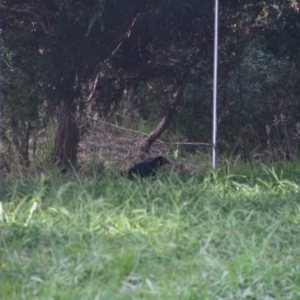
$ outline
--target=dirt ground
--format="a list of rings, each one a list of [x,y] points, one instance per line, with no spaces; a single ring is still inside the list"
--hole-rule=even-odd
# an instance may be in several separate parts
[[[136,163],[143,161],[150,161],[154,158],[160,155],[164,156],[170,161],[172,165],[168,167],[179,174],[188,175],[198,172],[206,171],[210,166],[210,153],[211,149],[210,145],[202,142],[197,143],[184,140],[182,137],[166,133],[151,146],[149,153],[144,153],[139,151],[142,140],[146,137],[148,133],[138,131],[118,126],[99,119],[90,123],[88,127],[83,129],[81,133],[81,139],[79,143],[76,169],[84,173],[88,174],[92,169],[101,171],[105,169],[110,169],[117,172],[125,171]],[[49,170],[54,160],[51,155],[53,147],[53,139],[55,131],[55,125],[47,130],[40,130],[36,136],[36,141],[33,137],[29,142],[29,151],[30,165],[27,167],[20,163],[18,155],[13,146],[12,142],[6,143],[6,147],[1,147],[1,159],[0,170],[4,172],[12,173],[43,172],[45,168]],[[35,146],[37,151],[32,151]]]
[[[87,131],[79,144],[78,158],[78,162],[96,165],[98,164],[100,169],[104,166],[108,166],[120,171],[123,171],[135,164],[142,161],[150,161],[157,156],[161,155],[170,160],[175,171],[186,174],[191,174],[199,170],[207,169],[210,164],[209,154],[204,154],[203,149],[207,152],[211,150],[206,143],[193,143],[186,141],[174,141],[174,142],[158,139],[151,147],[149,153],[143,153],[139,151],[139,147],[142,140],[146,137],[146,133],[128,129],[104,122],[98,121],[93,124]],[[203,159],[191,159],[191,157],[197,157],[200,152]],[[172,139],[175,140],[174,136]]]

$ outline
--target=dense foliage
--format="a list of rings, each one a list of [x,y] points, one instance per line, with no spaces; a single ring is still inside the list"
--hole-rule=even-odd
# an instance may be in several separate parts
[[[153,126],[163,117],[167,118],[158,135],[168,128],[185,140],[210,142],[211,128],[211,101],[214,22],[214,1],[179,0],[161,1],[116,1],[42,0],[22,1],[1,1],[2,38],[3,42],[2,54],[3,110],[4,139],[6,147],[12,147],[25,163],[29,164],[29,141],[37,136],[37,132],[48,125],[63,104],[66,109],[66,115],[75,114],[80,117],[79,122],[87,123],[87,115],[94,116],[95,112],[103,118],[110,119],[115,113],[118,123],[133,127],[142,120]],[[279,157],[292,158],[297,147],[299,124],[299,50],[300,46],[299,1],[286,0],[250,1],[222,1],[220,8],[219,85],[219,150],[239,153],[244,149],[277,153]],[[56,129],[60,136],[71,135],[67,126]],[[75,118],[70,124],[77,126]]]

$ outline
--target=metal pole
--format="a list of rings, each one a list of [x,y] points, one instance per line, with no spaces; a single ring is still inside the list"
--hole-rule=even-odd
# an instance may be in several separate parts
[[[2,50],[3,52],[2,45],[2,23],[0,19],[0,162],[2,165],[2,146],[3,148],[2,141],[2,61],[3,57]],[[1,195],[2,193],[2,188],[3,184],[2,179],[2,174],[0,174],[0,183]],[[0,211],[1,209],[1,200],[0,202]]]
[[[214,44],[214,69],[213,90],[213,128],[212,137],[213,135],[212,142],[212,167],[215,168],[216,166],[216,149],[217,129],[217,83],[218,59],[218,15],[219,5],[218,0],[215,0],[215,23]]]

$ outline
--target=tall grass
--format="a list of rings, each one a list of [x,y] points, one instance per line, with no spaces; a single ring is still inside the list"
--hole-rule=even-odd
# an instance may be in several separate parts
[[[182,179],[174,174],[160,174],[156,180],[130,181],[117,176],[94,172],[90,177],[75,175],[62,176],[57,173],[28,177],[5,176],[2,180],[0,215],[0,299],[190,299],[300,299],[300,233],[299,167],[296,163],[291,165],[265,166],[256,166],[252,172],[250,166],[243,166],[233,169],[228,164],[219,170]]]

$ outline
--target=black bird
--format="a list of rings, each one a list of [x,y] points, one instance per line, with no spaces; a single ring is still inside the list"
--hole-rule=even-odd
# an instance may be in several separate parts
[[[167,159],[162,156],[159,156],[155,158],[150,162],[141,162],[137,164],[128,170],[128,171],[122,174],[126,176],[131,180],[135,177],[133,176],[138,176],[142,178],[145,177],[151,176],[155,176],[158,169],[164,165],[166,164],[170,164],[170,163]]]

